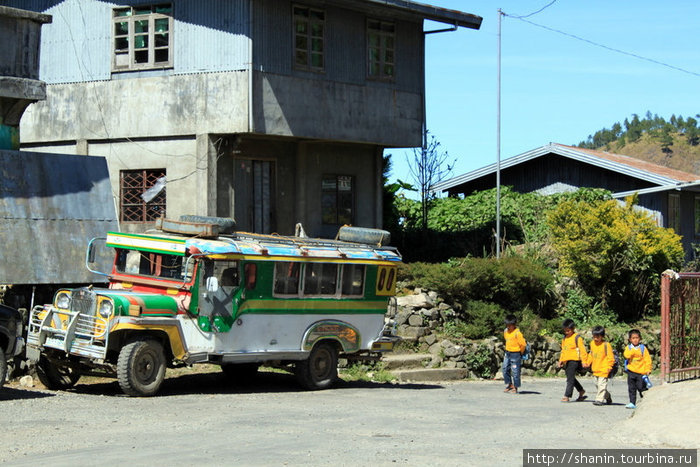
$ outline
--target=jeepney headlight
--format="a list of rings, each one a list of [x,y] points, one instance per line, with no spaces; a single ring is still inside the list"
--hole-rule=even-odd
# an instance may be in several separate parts
[[[98,314],[103,318],[106,319],[110,317],[113,311],[114,307],[113,303],[111,300],[107,299],[100,302],[98,310]]]
[[[71,298],[70,293],[69,293],[65,291],[60,291],[56,296],[56,298],[55,303],[57,308],[64,309],[68,309],[70,308]]]

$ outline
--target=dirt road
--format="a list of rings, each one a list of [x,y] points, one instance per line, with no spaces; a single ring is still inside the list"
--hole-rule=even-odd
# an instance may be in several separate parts
[[[617,379],[612,386],[614,406],[596,407],[589,401],[566,404],[559,402],[565,385],[562,379],[525,379],[522,395],[503,394],[500,382],[466,382],[438,384],[404,384],[342,383],[335,389],[316,392],[300,391],[292,375],[262,372],[256,383],[243,387],[228,386],[218,373],[186,374],[166,380],[160,396],[151,398],[123,397],[116,383],[80,384],[67,393],[5,386],[0,392],[0,461],[16,465],[183,465],[496,465],[520,465],[523,448],[607,448],[638,447],[632,440],[622,445],[617,438],[591,429],[620,426],[633,412],[624,408],[626,391],[625,380]],[[593,394],[593,383],[588,379],[584,386]]]

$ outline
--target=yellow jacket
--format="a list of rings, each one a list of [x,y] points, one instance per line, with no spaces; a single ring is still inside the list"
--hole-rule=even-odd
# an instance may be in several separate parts
[[[562,348],[559,360],[560,362],[573,361],[577,361],[586,362],[588,358],[588,353],[587,353],[584,339],[576,333],[573,333],[572,335],[563,339],[561,343],[561,348]]]
[[[648,349],[645,345],[642,353],[642,345],[635,347],[630,344],[625,348],[623,355],[627,361],[627,370],[641,374],[649,374],[652,369],[652,363],[650,354]]]
[[[590,352],[587,359],[587,364],[591,365],[591,369],[594,376],[607,378],[615,362],[614,353],[610,343],[604,341],[599,345],[592,341],[590,344]]]
[[[509,352],[518,352],[523,353],[526,348],[526,342],[523,335],[517,327],[510,333],[507,328],[504,331],[505,346],[505,350]]]

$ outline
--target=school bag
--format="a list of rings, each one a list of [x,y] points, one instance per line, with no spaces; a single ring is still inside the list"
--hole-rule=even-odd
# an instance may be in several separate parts
[[[614,358],[614,362],[612,367],[608,375],[608,378],[612,378],[618,373],[619,369],[619,360],[618,353],[616,350],[612,349],[612,345],[608,343],[605,344],[609,344],[604,346],[605,354],[606,358],[608,354],[608,347],[610,347],[613,353]]]
[[[644,344],[641,343],[639,344],[642,356],[644,356],[645,348]],[[628,359],[625,359],[624,362],[624,372],[628,372]],[[628,344],[628,349],[632,349],[632,344]]]

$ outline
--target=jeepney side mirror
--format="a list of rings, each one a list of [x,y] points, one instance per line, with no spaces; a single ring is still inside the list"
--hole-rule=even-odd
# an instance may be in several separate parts
[[[206,288],[208,292],[214,292],[218,291],[219,287],[218,280],[215,276],[211,276],[206,279]]]
[[[87,257],[87,261],[90,265],[91,264],[95,262],[95,250],[94,245],[91,241],[88,247]]]

